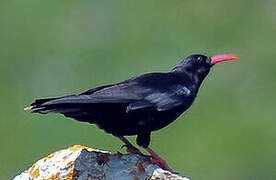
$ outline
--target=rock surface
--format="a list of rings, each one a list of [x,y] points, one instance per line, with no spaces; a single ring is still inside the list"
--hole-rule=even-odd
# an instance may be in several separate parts
[[[182,177],[171,172],[160,169],[157,165],[152,164],[147,157],[135,154],[120,154],[122,153],[112,154],[109,152],[99,150],[79,145],[75,145],[66,149],[55,152],[45,157],[33,164],[30,168],[14,178],[16,180],[22,179],[26,180],[37,179],[75,179],[84,180],[88,179],[109,180],[143,180],[141,179],[152,180],[190,180],[186,177]]]

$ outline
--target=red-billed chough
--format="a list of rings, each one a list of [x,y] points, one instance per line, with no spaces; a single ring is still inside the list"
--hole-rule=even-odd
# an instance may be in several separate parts
[[[153,150],[149,148],[151,132],[158,130],[166,126],[172,122],[192,105],[202,82],[209,72],[212,67],[217,63],[229,60],[235,60],[239,57],[231,54],[223,54],[209,57],[202,55],[192,55],[186,58],[179,64],[169,72],[159,72],[143,74],[139,76],[128,79],[119,83],[99,87],[92,89],[80,94],[61,97],[56,98],[38,99],[25,109],[35,113],[47,114],[48,113],[60,113],[67,117],[86,122],[99,125],[98,127],[119,138],[126,144],[129,152],[140,153],[140,151],[131,144],[124,136],[138,135],[136,141],[138,145],[142,147],[151,154],[153,163],[154,162],[164,169],[171,170],[166,162],[157,155]]]

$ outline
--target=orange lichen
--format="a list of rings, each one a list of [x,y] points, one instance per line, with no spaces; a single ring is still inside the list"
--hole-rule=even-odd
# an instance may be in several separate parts
[[[72,152],[68,154],[69,157],[73,154],[75,153],[73,152]]]
[[[63,159],[64,162],[68,157],[69,156],[65,156],[61,159]]]
[[[142,163],[140,162],[139,161],[137,165],[138,169],[138,173],[145,173],[145,170]]]
[[[72,167],[72,166],[74,162],[75,161],[70,161],[66,166],[65,168],[69,168]]]
[[[37,178],[38,178],[40,174],[39,171],[38,167],[33,173],[32,171],[30,175],[32,176],[30,177]]]
[[[103,165],[109,162],[110,161],[110,157],[109,156],[111,155],[107,154],[100,154],[98,155],[97,156],[97,163],[100,165],[104,164]]]
[[[110,161],[110,155],[108,154],[104,154],[103,156],[104,160],[106,163]]]
[[[54,157],[55,154],[53,154],[55,153],[51,154],[43,158],[44,162],[46,162],[46,160],[51,158]]]
[[[59,180],[60,179],[59,175],[60,177],[60,172],[56,173],[58,174],[52,175],[50,179],[55,180]]]
[[[50,180],[59,180],[60,178],[56,175],[58,174],[54,175],[55,174],[51,175],[51,177],[47,179]]]
[[[61,179],[63,180],[73,180],[75,178],[71,177],[67,177],[65,178]]]

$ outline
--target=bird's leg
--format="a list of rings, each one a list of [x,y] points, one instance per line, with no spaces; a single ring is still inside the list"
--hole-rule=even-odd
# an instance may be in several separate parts
[[[167,170],[171,171],[171,169],[168,165],[164,159],[163,159],[155,152],[150,148],[149,149],[150,139],[151,132],[149,129],[148,131],[144,130],[143,133],[138,134],[136,141],[137,141],[137,144],[143,148],[151,155],[150,160],[153,164],[155,164],[164,169]]]
[[[152,161],[152,163],[157,165],[165,170],[171,171],[172,169],[168,166],[167,162],[163,159],[155,152],[150,148],[148,147],[144,149],[152,156],[151,163]]]
[[[124,146],[127,148],[127,152],[141,155],[144,155],[141,151],[130,143],[125,137],[121,136],[117,137],[123,142],[126,144],[121,147],[125,147]]]

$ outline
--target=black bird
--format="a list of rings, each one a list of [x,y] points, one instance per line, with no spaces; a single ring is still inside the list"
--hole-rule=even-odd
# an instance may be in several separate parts
[[[163,73],[159,72],[143,74],[139,76],[131,78],[116,84],[106,85],[92,89],[80,94],[61,97],[56,98],[38,99],[25,109],[34,113],[48,114],[46,113],[60,113],[67,117],[86,122],[99,125],[98,127],[119,138],[126,144],[129,152],[140,153],[140,151],[131,144],[124,136],[138,135],[136,141],[138,145],[142,147],[151,154],[152,161],[165,169],[170,170],[166,162],[157,155],[153,150],[149,148],[151,132],[163,128],[172,122],[192,105],[202,82],[207,75],[214,64],[224,61],[240,59],[238,56],[230,54],[224,54],[210,57],[202,55],[192,55],[186,58],[177,65],[172,71]]]

